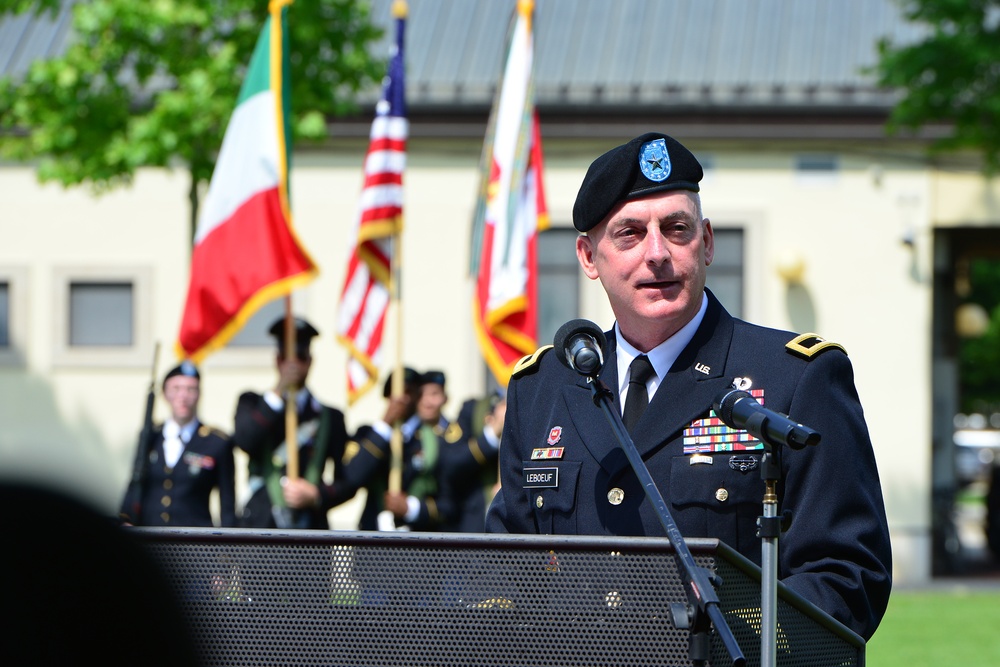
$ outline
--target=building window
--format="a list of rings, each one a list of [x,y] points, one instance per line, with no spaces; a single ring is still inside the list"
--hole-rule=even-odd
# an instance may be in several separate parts
[[[9,281],[0,281],[0,348],[7,349],[11,348],[10,325],[10,285]]]
[[[23,267],[0,266],[0,366],[23,366],[25,362],[25,346],[28,339],[27,330],[28,311],[27,284],[28,270]]]
[[[551,343],[556,332],[562,324],[579,316],[579,292],[580,270],[575,248],[576,238],[579,234],[575,229],[562,227],[545,230],[538,235],[537,255],[538,259],[538,346]]]
[[[54,343],[53,360],[55,364],[71,366],[148,367],[155,357],[155,345],[159,343],[161,360],[170,356],[174,340],[156,340],[153,325],[151,280],[152,271],[147,267],[121,267],[55,268],[56,300],[54,311]]]
[[[797,182],[801,184],[831,184],[836,182],[839,171],[838,157],[833,154],[802,154],[795,157],[795,177]]]
[[[713,261],[707,275],[706,285],[734,317],[744,318],[744,260],[744,233],[742,229],[714,229],[715,252]]]
[[[69,314],[68,343],[72,347],[132,346],[134,339],[133,323],[134,319],[134,303],[133,285],[129,282],[72,282],[69,287]]]

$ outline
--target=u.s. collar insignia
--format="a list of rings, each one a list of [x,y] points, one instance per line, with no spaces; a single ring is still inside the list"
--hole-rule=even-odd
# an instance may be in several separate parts
[[[645,143],[641,148],[639,158],[640,169],[645,177],[654,182],[663,182],[669,177],[672,169],[671,163],[664,139],[660,138]]]
[[[554,426],[550,431],[547,440],[547,444],[551,445],[555,445],[561,440],[562,426]]]

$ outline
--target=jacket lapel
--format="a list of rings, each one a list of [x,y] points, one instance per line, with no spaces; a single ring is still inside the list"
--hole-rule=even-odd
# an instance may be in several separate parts
[[[594,459],[607,471],[612,474],[629,465],[603,409],[593,401],[593,388],[587,378],[578,375],[576,383],[563,385],[562,393],[565,404],[576,431]],[[604,349],[604,363],[598,379],[608,391],[615,410],[621,413],[620,400],[617,389],[618,385],[616,350],[616,341],[613,331],[606,332],[606,343]]]
[[[633,439],[640,454],[646,456],[666,441],[679,437],[680,431],[694,420],[703,416],[710,410],[717,395],[729,386],[729,380],[723,375],[733,334],[733,320],[713,295],[708,291],[709,303],[705,317],[694,337],[682,352],[660,384],[649,406],[636,425]]]

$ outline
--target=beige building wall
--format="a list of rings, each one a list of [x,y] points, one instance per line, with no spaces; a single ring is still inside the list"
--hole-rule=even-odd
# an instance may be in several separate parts
[[[185,295],[189,253],[186,173],[143,169],[132,187],[95,198],[85,190],[38,185],[29,167],[0,165],[4,209],[1,221],[0,274],[11,277],[15,354],[0,365],[0,465],[5,473],[39,476],[83,493],[114,511],[129,476],[147,389],[154,342],[161,342],[158,377],[174,362],[172,348]],[[705,212],[717,228],[739,226],[745,230],[746,319],[765,325],[817,333],[844,345],[852,358],[880,468],[893,538],[897,581],[929,578],[931,221],[942,203],[941,191],[961,188],[969,176],[949,182],[912,166],[841,156],[837,174],[806,178],[795,173],[793,152],[750,152],[691,146],[711,161],[702,192]],[[463,400],[481,392],[485,372],[471,328],[471,282],[467,277],[469,230],[477,178],[478,148],[456,151],[412,141],[406,178],[406,229],[403,242],[403,358],[418,369],[438,368],[447,372],[452,415]],[[320,328],[310,383],[320,400],[345,408],[344,351],[333,339],[337,304],[361,182],[362,144],[356,150],[297,155],[292,178],[292,205],[299,236],[320,267],[320,278],[294,296],[295,308]],[[65,285],[68,278],[119,276],[137,279],[140,319],[135,350],[79,354],[65,346]],[[242,390],[267,388],[274,379],[272,349],[217,352],[203,364],[203,421],[231,430],[235,399]],[[575,192],[598,147],[583,142],[553,147],[547,157],[546,183],[553,225],[570,225]],[[609,327],[613,319],[599,286],[581,277],[581,315]],[[346,411],[350,430],[378,416],[383,406],[378,392],[371,392]],[[334,513],[335,528],[354,528],[358,501]],[[789,282],[778,271],[801,268],[801,280]]]

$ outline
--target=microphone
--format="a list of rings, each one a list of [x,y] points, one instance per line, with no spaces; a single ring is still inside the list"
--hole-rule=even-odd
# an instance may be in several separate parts
[[[594,376],[600,371],[603,365],[603,357],[602,350],[606,341],[603,331],[593,322],[583,319],[576,319],[563,324],[556,333],[554,339],[554,346],[558,352],[560,361],[569,368],[583,375]]]
[[[734,389],[729,389],[717,396],[713,405],[716,415],[729,427],[738,430],[745,430],[763,442],[772,445],[786,445],[799,450],[805,446],[818,444],[821,437],[819,433],[808,427],[793,421],[783,414],[767,409],[745,391]]]

